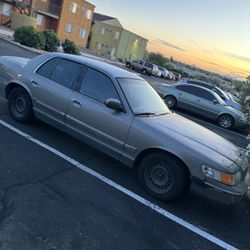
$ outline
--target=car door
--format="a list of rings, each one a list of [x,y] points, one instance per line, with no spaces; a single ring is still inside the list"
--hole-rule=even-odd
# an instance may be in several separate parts
[[[72,94],[71,86],[78,72],[81,67],[81,64],[58,57],[55,57],[46,62],[42,65],[33,73],[28,77],[28,83],[32,94],[33,100],[33,106],[36,116],[46,121],[52,125],[56,126],[60,128],[64,128],[64,121],[65,115],[67,108],[68,103]]]
[[[115,85],[115,81],[103,73],[91,68],[86,68],[82,74],[82,79],[76,92],[74,92],[69,103],[65,125],[68,132],[104,152],[111,155],[119,160],[123,149],[133,117],[131,113],[116,111],[109,108],[105,105],[105,101],[109,98],[114,98],[122,101]]]
[[[199,110],[197,106],[197,98],[194,87],[193,86],[185,85],[178,85],[174,88],[177,90],[177,98],[178,106],[179,106],[185,109],[196,113],[200,111]]]
[[[215,119],[217,116],[219,112],[219,107],[218,109],[219,102],[218,102],[216,94],[213,94],[209,91],[205,89],[197,87],[197,107],[199,108],[199,112],[200,114],[209,118]]]

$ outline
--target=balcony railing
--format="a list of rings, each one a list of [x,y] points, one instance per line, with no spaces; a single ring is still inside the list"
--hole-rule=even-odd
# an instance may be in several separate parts
[[[60,16],[61,10],[61,6],[58,5],[50,2],[49,1],[49,0],[48,1],[48,2],[44,2],[40,0],[37,0],[36,2],[35,9],[57,16]]]

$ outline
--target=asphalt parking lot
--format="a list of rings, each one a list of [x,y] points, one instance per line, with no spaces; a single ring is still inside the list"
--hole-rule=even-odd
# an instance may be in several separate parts
[[[50,126],[38,120],[28,125],[19,124],[10,119],[6,107],[6,102],[0,99],[0,249],[171,249],[249,249],[250,237],[248,230],[250,223],[250,200],[242,200],[238,205],[229,205],[222,202],[216,197],[209,197],[204,193],[193,187],[187,195],[177,202],[167,204],[158,201],[146,194],[138,184],[134,171],[125,167],[120,163]],[[192,117],[196,121],[228,139],[239,146],[246,147],[248,141],[245,135],[236,131],[228,131],[218,128],[213,124],[196,117]],[[31,57],[35,55],[0,40],[0,55],[8,55],[8,51],[13,55]]]

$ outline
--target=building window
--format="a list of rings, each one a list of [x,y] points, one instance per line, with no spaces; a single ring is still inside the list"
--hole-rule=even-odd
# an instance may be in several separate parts
[[[105,34],[105,30],[107,30],[103,27],[102,29],[101,27],[100,34],[104,35]]]
[[[72,33],[73,30],[73,26],[71,24],[67,24],[66,27],[65,32],[68,33]]]
[[[114,33],[114,39],[118,40],[120,36],[120,33],[116,31]]]
[[[92,11],[84,7],[81,9],[83,10],[83,14],[84,18],[89,19],[91,19]]]
[[[43,21],[44,17],[43,15],[37,14],[37,24],[38,26],[42,26],[43,25]]]
[[[77,9],[77,3],[71,3],[69,7],[69,11],[73,13],[76,13]]]
[[[86,35],[86,30],[80,27],[79,30],[79,34],[82,39],[84,39]]]
[[[101,43],[97,42],[96,45],[96,49],[99,50],[101,49],[102,45]]]

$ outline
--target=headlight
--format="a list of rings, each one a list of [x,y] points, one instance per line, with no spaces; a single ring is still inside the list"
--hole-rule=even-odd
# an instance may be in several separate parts
[[[207,177],[211,178],[227,185],[236,185],[241,181],[242,177],[242,172],[240,171],[238,172],[234,175],[227,174],[219,171],[207,166],[203,165],[201,166],[203,174]]]

